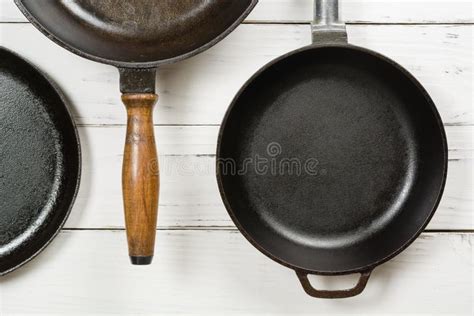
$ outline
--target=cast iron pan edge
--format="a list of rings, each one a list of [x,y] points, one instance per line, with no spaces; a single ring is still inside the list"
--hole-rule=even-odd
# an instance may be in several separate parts
[[[258,0],[251,0],[251,3],[244,13],[228,28],[222,33],[211,41],[196,49],[175,57],[152,62],[120,62],[99,57],[86,53],[62,41],[62,40],[51,34],[35,19],[23,5],[21,0],[14,0],[15,3],[26,18],[47,37],[60,46],[65,48],[73,53],[85,58],[98,62],[112,65],[121,68],[154,68],[161,64],[171,64],[186,59],[206,50],[217,44],[219,42],[232,32],[236,27],[240,25],[245,18],[249,15],[258,2]]]
[[[400,65],[394,61],[374,51],[361,47],[350,44],[312,44],[285,54],[271,61],[258,70],[251,78],[247,80],[237,93],[228,108],[222,121],[218,136],[216,155],[216,175],[220,194],[226,208],[232,220],[238,229],[247,240],[257,249],[271,259],[282,265],[294,270],[299,274],[338,275],[342,275],[354,273],[362,273],[361,281],[366,282],[371,271],[377,266],[393,258],[404,250],[421,234],[432,218],[438,206],[442,196],[446,182],[448,163],[448,148],[446,135],[442,121],[434,103],[428,93],[415,77]],[[220,157],[221,143],[226,123],[237,101],[241,95],[252,82],[265,71],[272,66],[282,60],[292,55],[305,51],[320,48],[322,49],[330,47],[342,48],[355,50],[372,55],[391,64],[407,77],[422,93],[430,106],[440,128],[444,150],[444,161],[443,180],[440,186],[437,199],[429,215],[424,223],[419,229],[403,246],[384,258],[365,266],[349,270],[333,271],[325,271],[309,270],[288,262],[276,256],[265,249],[256,242],[244,229],[237,219],[226,197],[219,168],[218,161]]]
[[[57,84],[36,66],[14,52],[0,45],[0,49],[7,51],[9,53],[25,63],[43,77],[45,80],[52,88],[58,96],[64,105],[65,110],[72,125],[77,145],[77,154],[78,164],[76,185],[68,208],[65,212],[64,218],[57,229],[45,243],[34,253],[27,259],[13,267],[4,271],[0,271],[0,277],[5,275],[21,267],[29,262],[41,253],[53,240],[59,233],[69,217],[79,190],[81,179],[82,154],[81,149],[80,140],[76,124],[72,117],[69,107],[71,106],[64,94]]]

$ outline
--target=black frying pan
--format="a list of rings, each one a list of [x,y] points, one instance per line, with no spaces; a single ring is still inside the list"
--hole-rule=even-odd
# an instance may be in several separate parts
[[[313,24],[313,44],[276,59],[259,70],[237,94],[224,118],[219,135],[217,153],[217,178],[221,194],[229,214],[243,235],[259,250],[276,261],[295,270],[306,292],[313,297],[332,298],[350,297],[362,292],[374,267],[392,258],[409,245],[424,229],[433,215],[442,195],[447,171],[447,146],[443,125],[433,102],[418,81],[398,64],[375,52],[348,44],[344,26],[338,22],[337,0],[316,0],[316,20]],[[308,281],[307,274],[337,275],[357,272],[361,274],[358,284],[350,290],[326,291],[314,289]]]
[[[155,71],[157,66],[178,61],[196,54],[214,45],[232,31],[249,13],[258,0],[166,0],[130,0],[126,1],[104,0],[71,0],[67,1],[47,0],[15,0],[16,4],[29,20],[44,33],[60,45],[81,56],[100,62],[118,66],[120,73],[120,85],[123,101],[127,108],[128,120],[122,179],[126,225],[130,257],[133,264],[150,264],[153,254],[156,226],[159,184],[158,163],[153,131],[153,107],[157,99],[155,92]]]
[[[40,71],[18,56],[3,48],[0,48],[0,219],[0,275],[6,274],[27,262],[40,252],[56,235],[67,219],[79,186],[80,170],[80,147],[76,129],[67,108],[67,103],[61,94],[55,87]]]

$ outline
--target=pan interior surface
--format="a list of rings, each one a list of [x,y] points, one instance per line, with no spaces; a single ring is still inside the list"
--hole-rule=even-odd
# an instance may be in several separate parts
[[[0,144],[0,275],[12,270],[30,259],[42,249],[60,229],[68,215],[75,196],[79,181],[80,165],[80,156],[75,128],[61,98],[46,78],[29,64],[17,56],[5,50],[0,50],[0,132],[2,136]]]
[[[200,49],[212,42],[241,22],[255,4],[255,0],[224,1],[218,0],[167,0],[163,1],[141,0],[118,1],[112,0],[48,0],[44,1],[30,0],[16,0],[20,5],[44,30],[62,43],[79,53],[118,63],[146,63],[166,60],[185,55]]]
[[[274,259],[289,266],[324,273],[338,273],[361,270],[398,252],[419,234],[435,210],[443,188],[447,162],[444,131],[438,114],[432,102],[418,83],[397,65],[366,50],[347,47],[322,47],[304,49],[265,67],[241,91],[235,99],[224,120],[220,135],[218,150],[218,181],[227,208],[237,225],[255,246]]]

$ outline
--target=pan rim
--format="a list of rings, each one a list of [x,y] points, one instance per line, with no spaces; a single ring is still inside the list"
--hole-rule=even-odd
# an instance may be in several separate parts
[[[246,81],[239,90],[231,102],[223,117],[219,130],[216,151],[216,178],[220,194],[226,209],[233,222],[242,235],[258,250],[269,258],[278,263],[295,271],[309,274],[326,275],[341,275],[371,271],[376,267],[386,262],[395,257],[408,247],[419,237],[433,217],[438,207],[444,191],[446,182],[448,165],[448,150],[447,139],[443,123],[440,115],[432,99],[426,90],[418,80],[407,70],[399,64],[391,59],[381,54],[366,48],[346,43],[340,44],[336,43],[324,44],[314,43],[287,53],[272,60],[263,66]],[[413,235],[413,236],[405,241],[402,246],[396,249],[388,255],[378,260],[364,266],[347,269],[335,270],[319,270],[306,268],[290,262],[267,250],[256,241],[246,230],[240,223],[227,198],[223,182],[223,176],[219,170],[219,166],[217,162],[220,157],[222,144],[222,140],[227,123],[240,97],[257,78],[268,69],[274,65],[294,55],[307,51],[328,48],[337,48],[358,51],[372,56],[391,65],[402,74],[419,90],[427,102],[433,114],[439,128],[443,150],[443,161],[442,180],[437,191],[437,197],[428,215],[423,223]]]
[[[77,168],[76,181],[68,208],[65,210],[63,219],[50,237],[46,239],[42,246],[40,247],[26,259],[14,266],[0,272],[0,278],[16,270],[36,258],[43,250],[49,246],[63,228],[69,217],[76,200],[80,186],[82,173],[82,151],[77,125],[74,120],[70,110],[71,104],[67,99],[65,95],[56,83],[44,72],[35,65],[18,54],[0,45],[0,50],[10,54],[27,65],[36,72],[44,79],[46,83],[50,85],[64,105],[66,115],[71,124],[72,129],[74,133],[74,137],[76,141],[77,157]]]
[[[236,29],[255,7],[259,0],[250,0],[250,4],[247,8],[227,29],[212,40],[201,46],[191,51],[177,56],[165,59],[145,62],[127,62],[104,58],[83,51],[66,42],[50,32],[36,19],[23,4],[23,0],[14,0],[16,5],[22,13],[28,20],[32,24],[47,37],[58,45],[79,56],[93,61],[114,66],[118,68],[129,68],[133,69],[140,68],[156,68],[161,65],[166,64],[172,64],[191,57],[200,53],[214,46]]]

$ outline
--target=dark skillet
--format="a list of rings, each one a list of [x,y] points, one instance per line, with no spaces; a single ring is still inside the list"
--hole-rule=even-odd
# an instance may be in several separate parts
[[[48,245],[64,224],[72,207],[79,186],[80,170],[80,150],[79,141],[75,126],[68,111],[65,99],[49,80],[37,69],[21,58],[4,48],[0,48],[0,235],[0,276],[17,268],[30,260]]]
[[[241,232],[259,250],[276,261],[295,270],[306,292],[313,297],[339,298],[357,295],[363,290],[373,268],[396,255],[413,242],[426,226],[437,208],[445,183],[447,168],[447,144],[441,119],[430,97],[417,80],[399,65],[387,58],[370,50],[348,44],[344,25],[338,22],[337,1],[316,0],[316,20],[313,24],[313,44],[276,59],[259,70],[237,94],[224,118],[219,135],[217,153],[217,178],[221,194],[229,214]],[[361,274],[358,284],[352,290],[326,291],[314,289],[308,281],[307,274],[337,275],[357,272]]]
[[[45,34],[60,45],[81,56],[100,62],[118,66],[120,73],[120,86],[123,101],[127,108],[128,120],[123,168],[122,183],[124,199],[125,218],[130,256],[133,264],[151,264],[154,248],[157,214],[159,184],[158,163],[153,130],[153,108],[157,98],[155,91],[155,72],[157,66],[178,61],[192,56],[214,45],[232,31],[249,13],[258,0],[179,0],[130,0],[126,1],[104,0],[72,0],[68,1],[46,0],[15,0],[16,4],[29,20]]]

